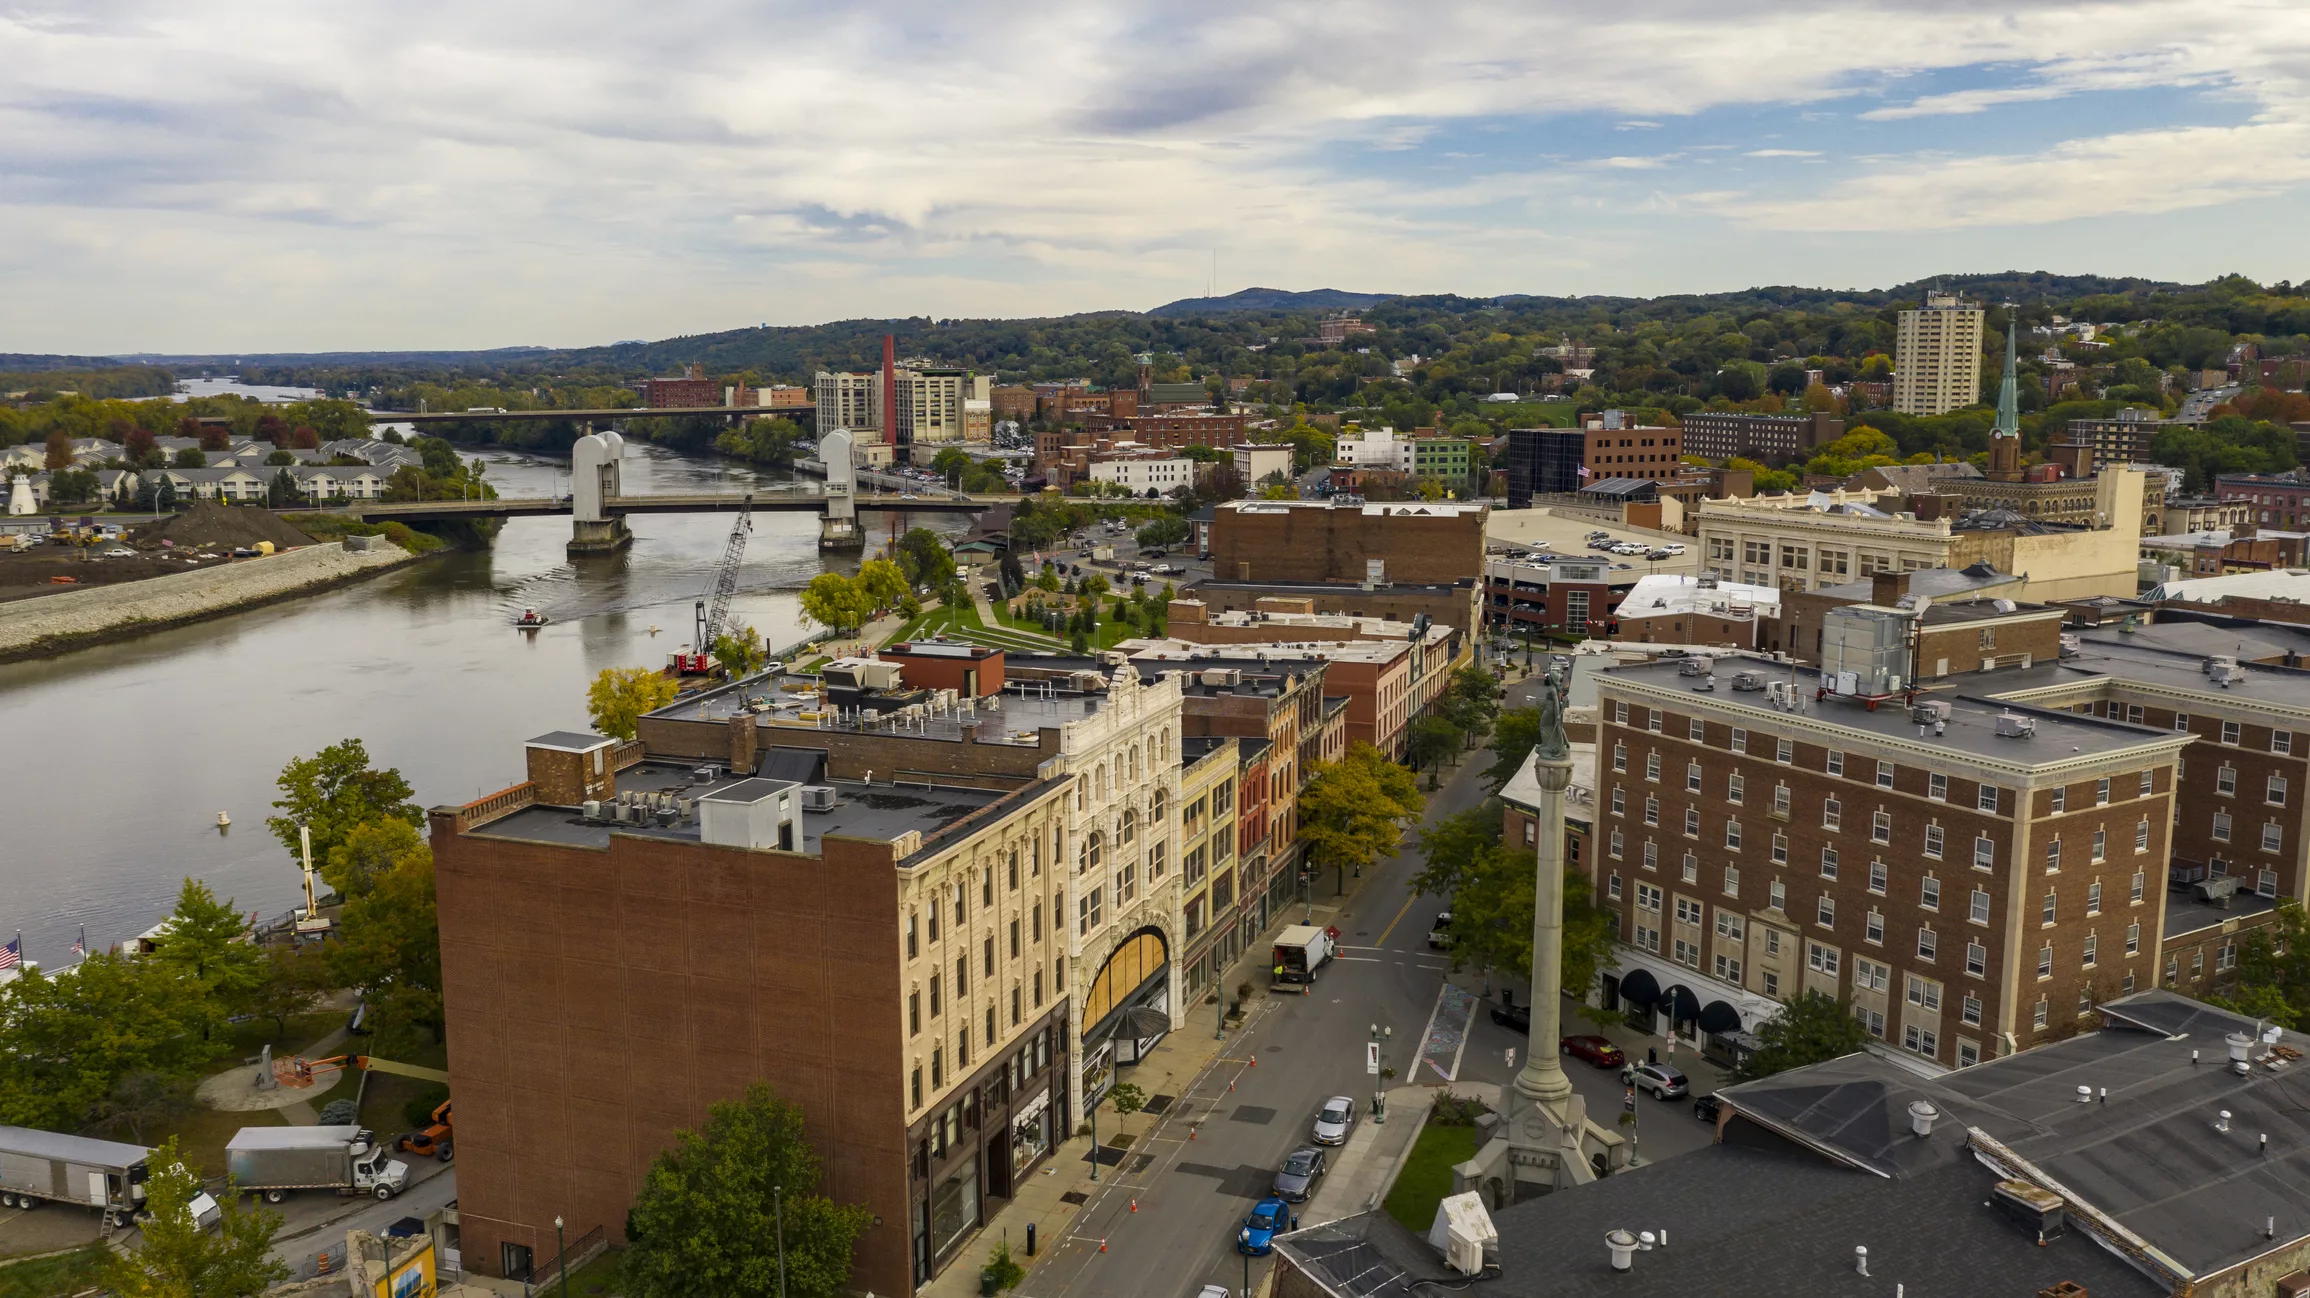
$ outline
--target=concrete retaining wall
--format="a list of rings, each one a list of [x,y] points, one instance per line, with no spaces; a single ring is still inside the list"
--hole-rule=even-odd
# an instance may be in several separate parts
[[[338,543],[326,543],[210,568],[114,585],[34,597],[0,605],[0,660],[35,657],[85,643],[186,623],[361,578],[413,560],[416,556],[388,543],[355,553]]]

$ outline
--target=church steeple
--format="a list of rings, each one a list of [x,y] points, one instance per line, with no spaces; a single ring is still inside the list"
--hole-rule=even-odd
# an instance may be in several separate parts
[[[2018,322],[2015,313],[2015,304],[2008,303],[2007,346],[1995,426],[1992,433],[1994,437],[2018,438],[2017,334]]]

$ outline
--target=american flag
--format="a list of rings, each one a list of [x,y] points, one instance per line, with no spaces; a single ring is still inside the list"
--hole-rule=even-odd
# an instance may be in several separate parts
[[[81,926],[78,938],[72,944],[71,949],[74,955],[83,957],[87,955],[85,932],[85,927]]]
[[[22,961],[21,935],[0,948],[0,970],[18,968]]]
[[[1577,476],[1581,478],[1586,478],[1591,476],[1591,472],[1589,468],[1585,466],[1578,466],[1577,471]]]

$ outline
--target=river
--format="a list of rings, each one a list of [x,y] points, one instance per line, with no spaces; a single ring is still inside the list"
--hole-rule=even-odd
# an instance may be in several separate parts
[[[139,934],[166,913],[185,876],[198,877],[245,910],[276,914],[301,901],[300,874],[264,825],[282,765],[349,736],[364,739],[374,762],[400,768],[424,806],[468,800],[524,779],[523,740],[554,729],[587,730],[584,690],[603,667],[659,666],[694,634],[694,601],[709,590],[733,520],[730,514],[647,515],[630,519],[636,540],[626,554],[573,564],[563,556],[570,524],[555,517],[510,520],[490,550],[436,557],[355,586],[45,660],[0,666],[0,732],[14,766],[0,838],[0,942],[22,929],[28,959],[63,965],[82,924],[96,950]],[[732,612],[779,647],[803,637],[797,590],[830,564],[817,551],[815,513],[758,513]],[[787,479],[781,474],[629,441],[623,481],[628,494],[725,491]],[[501,494],[538,496],[567,489],[567,461],[495,451],[479,453]],[[968,528],[967,515],[926,514],[914,522],[952,538]],[[551,615],[552,625],[528,635],[509,624],[527,606]],[[230,831],[214,828],[218,810],[231,814]]]

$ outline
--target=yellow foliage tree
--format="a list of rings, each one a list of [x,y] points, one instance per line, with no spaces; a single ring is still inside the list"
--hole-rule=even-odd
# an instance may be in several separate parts
[[[638,667],[605,669],[596,678],[586,695],[589,712],[596,732],[622,740],[632,740],[636,735],[639,716],[672,702],[677,692],[675,682],[660,672]]]

